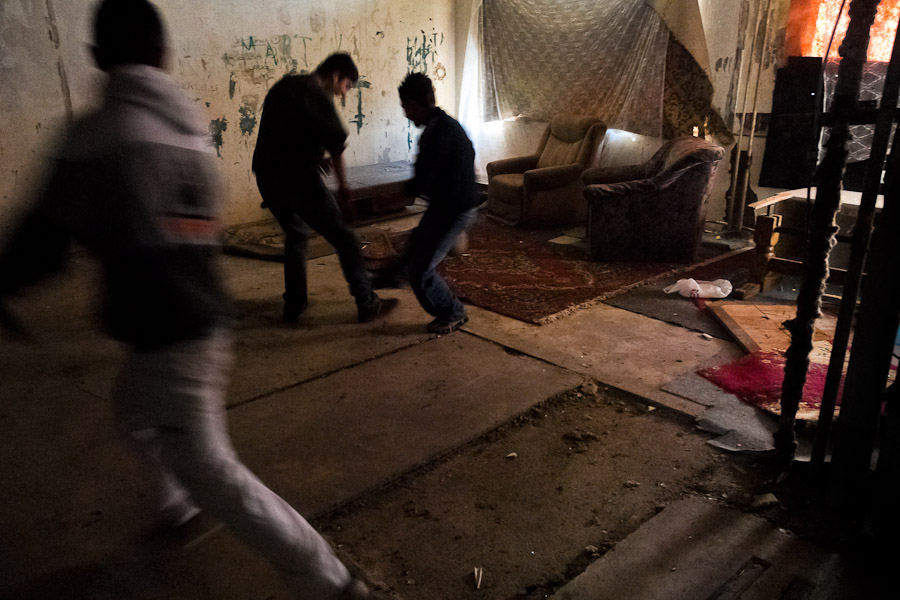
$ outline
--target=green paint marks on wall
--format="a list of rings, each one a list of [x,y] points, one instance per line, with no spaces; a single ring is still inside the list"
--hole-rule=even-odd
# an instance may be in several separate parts
[[[240,116],[239,123],[242,137],[251,135],[258,122],[256,112],[254,107],[247,105],[242,105],[239,109]]]
[[[429,35],[423,30],[421,30],[421,38],[407,38],[406,56],[408,65],[408,73],[417,72],[428,73],[429,58],[432,66],[436,63],[437,55],[437,47],[443,44],[444,36],[433,31]]]
[[[217,152],[217,156],[221,159],[221,155],[220,151],[223,145],[223,132],[227,130],[228,123],[226,118],[224,116],[219,119],[215,119],[210,122],[209,129],[212,140]]]
[[[283,75],[302,72],[309,67],[308,44],[314,38],[293,34],[284,33],[264,38],[252,36],[234,38],[230,48],[220,58],[234,76],[235,81],[249,81],[255,86],[269,87]]]
[[[371,88],[371,83],[363,79],[359,79],[355,86],[358,98],[357,107],[357,111],[353,118],[349,121],[357,125],[357,133],[359,133],[364,124],[365,113],[363,111],[363,89]]]
[[[294,36],[298,39],[303,43],[303,66],[308,69],[309,65],[307,51],[307,42],[312,40],[314,38],[302,36]]]

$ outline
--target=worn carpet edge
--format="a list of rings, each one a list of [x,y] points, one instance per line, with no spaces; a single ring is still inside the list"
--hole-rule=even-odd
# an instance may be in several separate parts
[[[642,286],[651,284],[671,276],[707,266],[752,250],[752,247],[739,248],[708,259],[668,270],[643,280],[631,283],[578,304],[570,306],[562,310],[547,316],[526,321],[538,325],[545,325],[565,317],[578,311],[597,304]]]

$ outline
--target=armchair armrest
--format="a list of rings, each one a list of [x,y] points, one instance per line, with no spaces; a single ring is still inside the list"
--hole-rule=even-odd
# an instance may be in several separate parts
[[[602,202],[615,198],[625,198],[631,196],[641,197],[645,198],[659,190],[659,187],[653,179],[640,179],[638,180],[606,184],[592,184],[585,187],[584,194],[589,203]]]
[[[623,165],[612,167],[595,167],[586,170],[583,175],[583,180],[586,185],[616,183],[620,182],[644,179],[646,176],[644,165]]]
[[[535,168],[539,159],[538,155],[530,155],[492,161],[486,165],[486,169],[489,179],[497,175],[513,173],[522,173],[528,170]]]
[[[530,170],[525,172],[524,177],[524,185],[527,189],[535,191],[552,189],[562,187],[578,180],[583,171],[583,167],[578,163],[572,164],[553,166]]]

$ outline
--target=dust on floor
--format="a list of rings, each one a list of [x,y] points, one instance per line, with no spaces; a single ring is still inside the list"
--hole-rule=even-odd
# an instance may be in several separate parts
[[[657,410],[628,393],[591,383],[547,401],[520,419],[459,450],[438,463],[407,476],[393,486],[315,523],[336,545],[340,554],[397,597],[409,600],[464,598],[503,599],[533,599],[546,597],[668,504],[693,493],[742,507],[749,506],[767,472],[747,457],[727,455],[705,443],[708,438],[672,412]],[[481,584],[477,587],[476,568],[482,570]]]

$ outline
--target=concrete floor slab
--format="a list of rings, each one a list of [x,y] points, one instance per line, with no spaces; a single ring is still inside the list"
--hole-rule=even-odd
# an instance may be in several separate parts
[[[703,405],[662,390],[662,386],[683,375],[708,365],[729,361],[741,355],[741,351],[733,342],[717,339],[707,339],[700,334],[683,328],[603,304],[595,304],[558,320],[541,326],[528,324],[470,306],[470,321],[464,328],[469,332],[590,377],[697,417],[706,409]]]
[[[234,335],[235,364],[232,372],[240,375],[231,378],[228,393],[228,406],[236,406],[263,395],[346,368],[419,343],[433,337],[425,328],[430,318],[419,306],[410,290],[388,290],[381,296],[399,298],[401,302],[396,311],[386,318],[362,325],[356,321],[356,306],[341,273],[337,257],[333,255],[311,260],[308,265],[310,307],[297,324],[282,323],[283,264],[241,257],[224,257],[227,282],[236,302],[237,320]],[[110,383],[117,369],[117,361],[108,361],[83,377],[81,388],[99,397],[109,399]]]
[[[733,345],[608,306],[596,305],[539,328],[472,307],[465,331],[437,338],[424,332],[428,318],[408,290],[389,290],[384,295],[401,298],[399,310],[383,321],[361,325],[334,255],[309,262],[311,309],[295,327],[281,324],[282,265],[230,256],[225,258],[225,272],[241,313],[236,330],[236,365],[229,394],[231,430],[239,453],[261,477],[310,517],[318,514],[468,441],[589,377],[696,415],[705,407],[659,389],[665,382],[710,363],[729,361],[740,353]],[[220,542],[172,565],[147,564],[133,557],[129,544],[155,517],[146,510],[144,475],[115,434],[107,399],[122,347],[106,339],[94,320],[97,289],[90,281],[95,269],[90,259],[78,256],[72,262],[73,272],[9,304],[35,334],[35,342],[5,342],[0,369],[0,447],[3,469],[0,510],[0,588],[47,575],[61,593],[37,593],[36,598],[69,597],[72,581],[84,581],[108,593],[86,594],[92,598],[122,598],[118,590],[146,586],[148,598],[183,577],[183,594],[170,597],[227,599],[282,597],[269,566],[226,534]]]
[[[848,595],[847,576],[838,557],[778,529],[761,517],[739,512],[702,499],[688,498],[669,506],[604,555],[552,596],[553,600],[593,600],[602,599],[633,600],[710,599],[770,600],[774,598],[810,598],[839,600],[858,596]]]
[[[583,381],[579,375],[532,358],[508,353],[498,345],[461,333],[454,333],[346,370],[259,399],[229,411],[231,433],[241,458],[268,484],[306,515],[315,515],[390,480],[522,414],[536,404]]]
[[[229,393],[229,405],[233,406],[297,383],[310,380],[421,342],[432,337],[424,328],[429,319],[409,290],[387,290],[380,296],[401,298],[399,308],[385,319],[365,324],[357,323],[355,302],[342,275],[337,255],[311,260],[308,264],[309,308],[295,325],[281,322],[283,282],[282,264],[230,256],[226,261],[229,286],[237,300],[240,317],[236,334],[236,356],[235,371],[245,376],[232,378]]]
[[[147,513],[142,480],[138,467],[112,426],[112,416],[106,403],[77,389],[67,377],[46,377],[34,379],[26,392],[4,397],[0,414],[0,449],[3,475],[0,481],[0,589],[33,577],[79,564],[101,561],[122,541],[134,535],[135,528],[146,527],[154,516]]]

